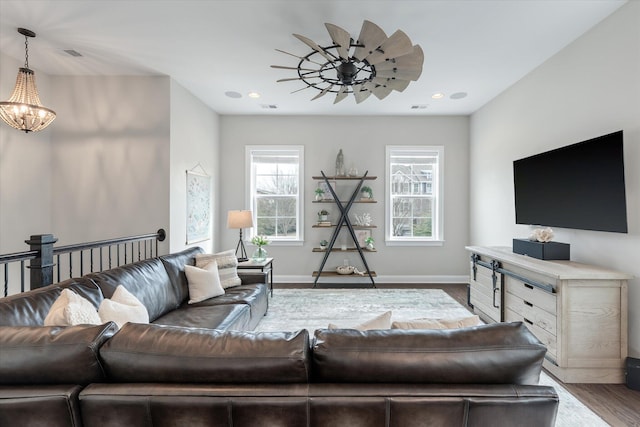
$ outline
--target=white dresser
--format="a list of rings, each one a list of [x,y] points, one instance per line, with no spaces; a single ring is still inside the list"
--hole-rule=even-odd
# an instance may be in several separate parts
[[[548,347],[544,367],[564,383],[624,383],[624,364],[627,353],[627,282],[633,276],[603,268],[567,261],[545,261],[513,253],[509,247],[486,247],[468,246],[467,250],[471,253],[469,299],[476,313],[486,322],[513,321],[523,321],[534,335]]]

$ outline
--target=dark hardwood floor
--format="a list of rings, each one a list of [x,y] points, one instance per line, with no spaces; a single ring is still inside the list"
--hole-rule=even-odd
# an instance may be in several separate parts
[[[640,391],[630,389],[623,384],[566,384],[554,377],[554,379],[570,392],[579,400],[597,414],[606,422],[614,427],[640,427]],[[441,285],[433,284],[375,284],[379,288],[409,288],[442,289],[463,306],[467,307],[467,284],[445,284]],[[307,284],[274,284],[274,288],[306,288],[312,286]],[[550,376],[554,376],[547,372]]]

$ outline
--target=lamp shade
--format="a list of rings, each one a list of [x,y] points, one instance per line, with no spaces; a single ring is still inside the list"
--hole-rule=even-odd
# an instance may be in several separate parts
[[[232,210],[228,212],[227,227],[231,229],[239,229],[248,228],[253,226],[252,217],[252,212],[248,210]]]

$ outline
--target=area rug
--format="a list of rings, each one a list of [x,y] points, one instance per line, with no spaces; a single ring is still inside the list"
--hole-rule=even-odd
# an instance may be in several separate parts
[[[438,289],[276,289],[269,303],[269,310],[256,329],[258,331],[293,331],[306,328],[312,336],[314,330],[327,327],[330,322],[342,328],[354,326],[388,311],[392,311],[392,320],[410,320],[418,318],[452,318],[469,316],[470,312],[442,290]],[[560,399],[559,409],[556,423],[556,427],[590,426],[588,427],[609,426],[605,422],[547,374],[542,372],[540,384],[554,387]]]

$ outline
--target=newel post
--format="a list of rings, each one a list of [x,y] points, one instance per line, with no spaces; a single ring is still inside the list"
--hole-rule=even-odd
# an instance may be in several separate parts
[[[49,285],[53,283],[53,269],[54,265],[53,258],[53,246],[58,239],[51,234],[43,234],[39,235],[32,235],[25,243],[30,244],[30,250],[38,251],[38,256],[30,261],[30,289],[34,289]]]

